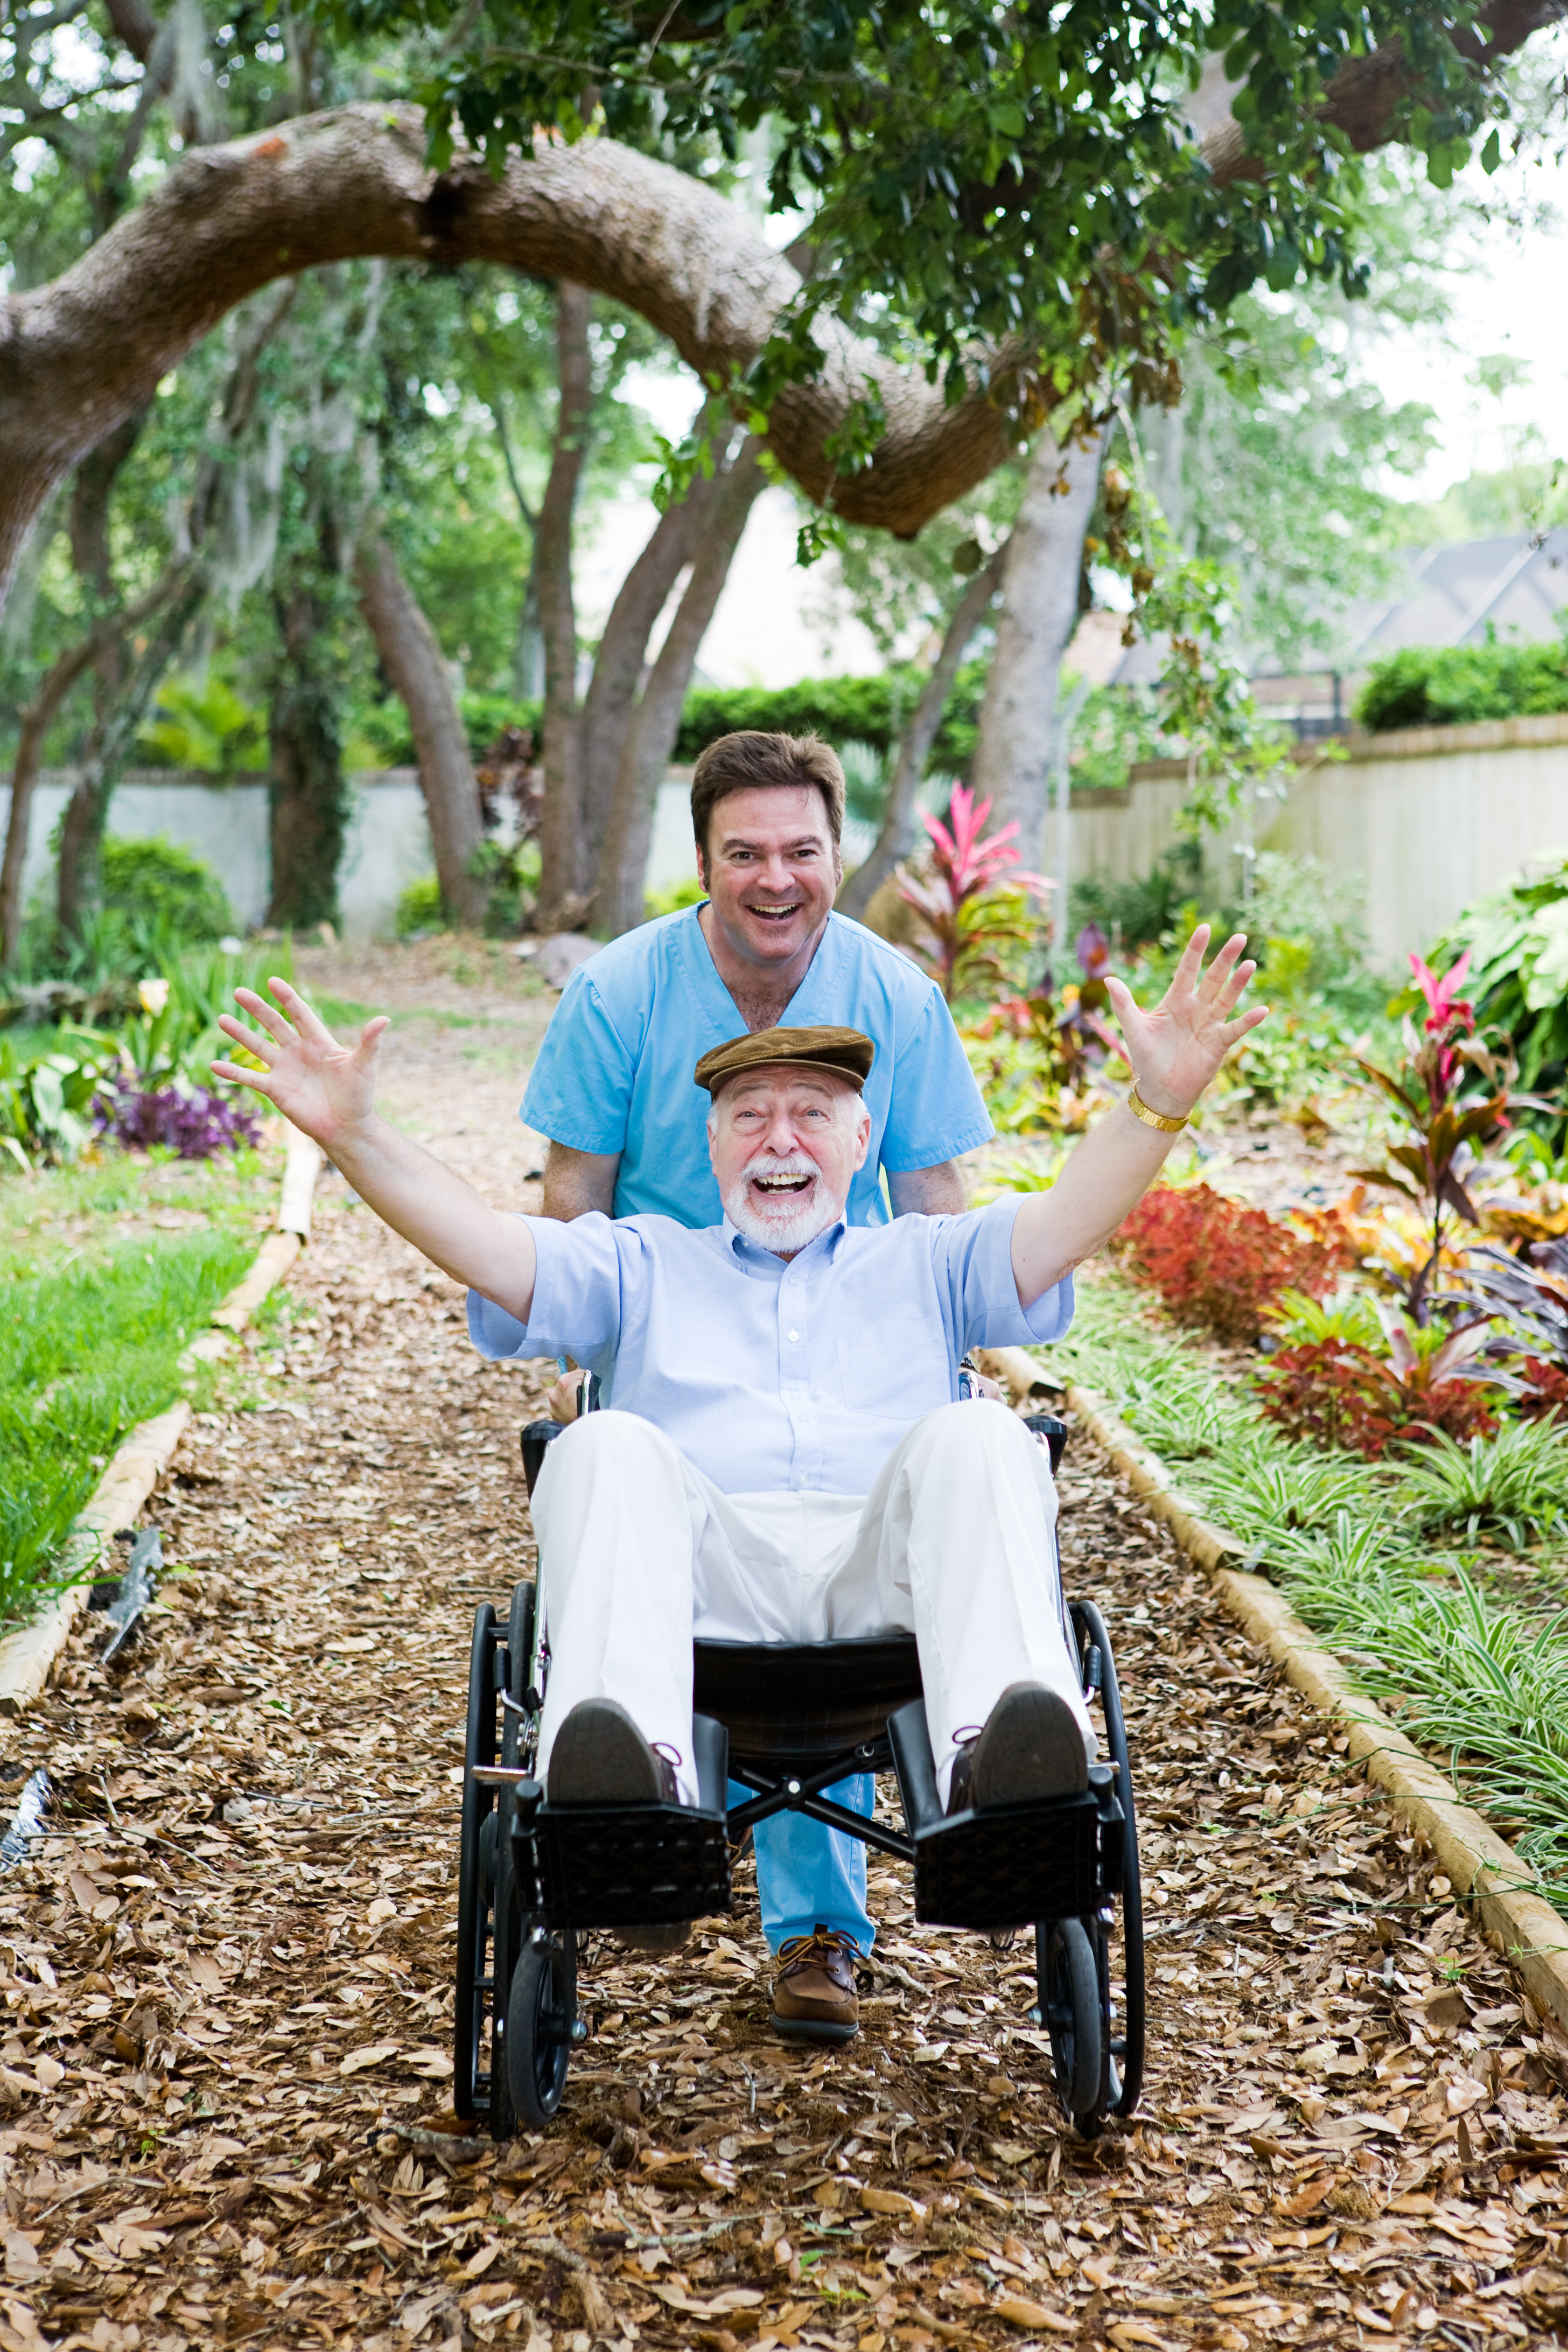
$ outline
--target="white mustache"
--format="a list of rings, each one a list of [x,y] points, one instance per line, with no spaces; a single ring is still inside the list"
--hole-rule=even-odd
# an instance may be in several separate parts
[[[745,1168],[743,1181],[749,1186],[756,1178],[770,1177],[783,1179],[804,1178],[815,1180],[820,1177],[820,1169],[809,1157],[801,1153],[778,1155],[770,1151],[757,1155]]]

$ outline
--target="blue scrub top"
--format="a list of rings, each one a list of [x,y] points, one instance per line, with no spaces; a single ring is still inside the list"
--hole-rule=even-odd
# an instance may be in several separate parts
[[[572,1150],[621,1157],[613,1209],[616,1218],[656,1213],[695,1229],[719,1224],[723,1213],[709,1160],[706,1129],[709,1097],[691,1075],[702,1054],[744,1031],[742,1017],[716,967],[692,908],[640,926],[605,947],[574,972],[554,1012],[528,1084],[521,1116],[533,1129]],[[878,1051],[864,1098],[873,1124],[867,1162],[854,1179],[847,1211],[851,1224],[886,1223],[879,1171],[907,1172],[952,1159],[989,1139],[993,1128],[941,991],[913,962],[864,927],[835,912],[781,1026],[848,1025],[872,1037]]]

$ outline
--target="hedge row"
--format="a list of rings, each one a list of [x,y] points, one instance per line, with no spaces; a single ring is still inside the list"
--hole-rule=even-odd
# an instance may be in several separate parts
[[[1487,642],[1448,647],[1405,646],[1373,666],[1355,707],[1355,719],[1371,731],[1470,722],[1568,710],[1568,635],[1552,642]]]
[[[729,732],[750,729],[798,734],[816,730],[834,744],[860,740],[885,753],[892,749],[921,690],[924,674],[914,665],[902,665],[876,676],[807,679],[783,689],[699,688],[687,696],[673,756],[677,763],[690,764],[708,743]],[[964,772],[975,748],[986,664],[979,660],[960,667],[928,764],[937,773]],[[542,705],[497,694],[470,692],[461,698],[462,714],[473,755],[480,759],[509,723],[537,731],[542,718]],[[368,717],[362,729],[369,745],[389,765],[412,765],[416,753],[402,705],[390,698]]]
[[[919,695],[924,674],[913,665],[900,665],[878,676],[806,679],[786,688],[701,688],[688,695],[674,755],[679,763],[692,762],[706,745],[725,733],[751,729],[797,734],[815,730],[834,743],[860,740],[884,752],[892,749]],[[963,666],[955,680],[929,762],[934,771],[949,772],[966,770],[976,742],[986,664],[978,660]]]

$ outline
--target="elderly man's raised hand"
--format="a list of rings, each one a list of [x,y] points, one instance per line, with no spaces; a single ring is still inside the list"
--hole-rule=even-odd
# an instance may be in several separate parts
[[[1184,1117],[1191,1110],[1232,1047],[1268,1016],[1266,1006],[1230,1017],[1258,967],[1253,960],[1241,961],[1245,934],[1231,936],[1205,971],[1204,958],[1210,938],[1210,927],[1200,924],[1192,935],[1163,999],[1145,1013],[1121,979],[1108,978],[1106,986],[1121,1025],[1142,1097],[1150,1109],[1167,1117]]]
[[[283,1012],[275,1011],[248,988],[236,990],[236,1002],[262,1027],[259,1034],[226,1013],[219,1018],[220,1028],[267,1066],[259,1072],[226,1060],[214,1062],[215,1076],[246,1085],[263,1096],[291,1123],[331,1153],[363,1127],[373,1112],[380,1038],[389,1021],[379,1015],[365,1023],[356,1046],[341,1045],[300,994],[280,978],[267,983]]]

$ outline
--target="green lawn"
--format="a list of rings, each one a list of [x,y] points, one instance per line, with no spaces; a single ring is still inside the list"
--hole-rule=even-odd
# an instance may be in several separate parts
[[[267,1227],[276,1189],[275,1158],[246,1154],[227,1162],[192,1164],[117,1157],[101,1167],[52,1171],[31,1180],[0,1177],[0,1616],[24,1618],[110,1454],[132,1425],[165,1408],[180,1393],[179,1350],[204,1328],[214,1305],[242,1277]]]

